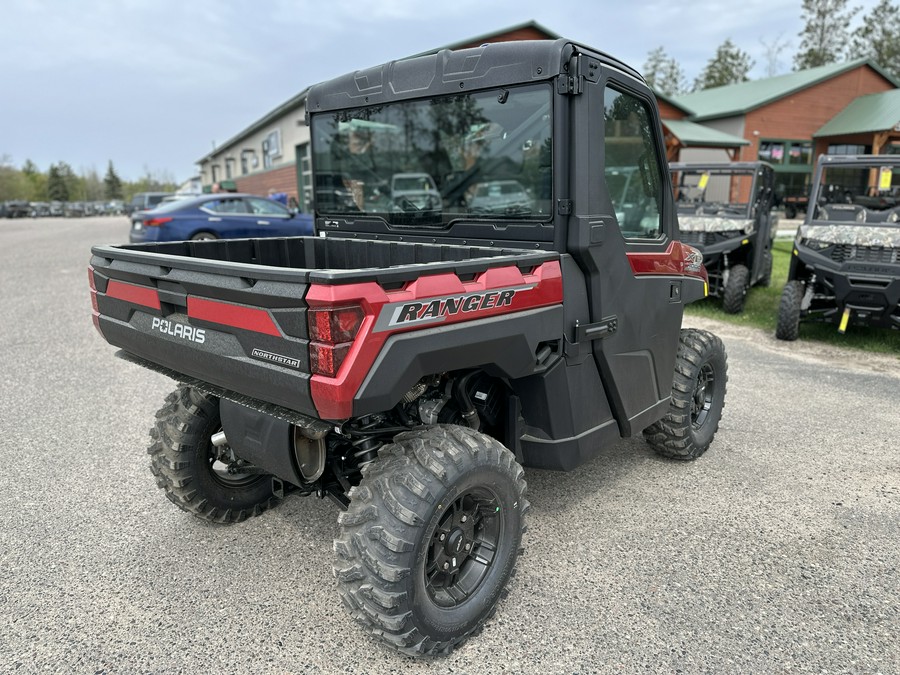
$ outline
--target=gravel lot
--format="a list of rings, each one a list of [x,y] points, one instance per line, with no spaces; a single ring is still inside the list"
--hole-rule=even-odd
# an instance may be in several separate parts
[[[162,377],[121,361],[92,328],[86,271],[90,244],[126,241],[128,222],[122,217],[105,219],[0,221],[0,383],[0,611],[0,672],[501,673],[681,672],[686,673],[900,673],[900,456],[897,445],[900,359],[776,342],[771,336],[722,324],[712,326],[726,342],[731,370],[726,410],[715,444],[700,461],[684,464],[658,459],[641,440],[625,441],[572,474],[526,471],[532,508],[525,556],[498,613],[481,634],[445,660],[426,664],[396,655],[365,637],[338,603],[329,564],[337,513],[332,503],[301,497],[246,523],[229,527],[208,526],[171,506],[155,486],[145,453],[152,416],[174,384]]]

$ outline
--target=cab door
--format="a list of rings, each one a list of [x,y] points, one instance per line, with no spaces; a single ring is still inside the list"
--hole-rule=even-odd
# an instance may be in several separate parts
[[[643,83],[613,68],[603,65],[589,69],[598,76],[584,82],[583,91],[572,102],[573,130],[586,130],[588,139],[579,131],[572,132],[570,179],[573,188],[575,221],[569,224],[569,247],[588,276],[591,325],[576,328],[576,340],[591,340],[593,353],[623,437],[637,434],[663,415],[668,408],[682,318],[682,274],[676,258],[682,254],[672,237],[677,230],[672,194],[655,99]]]

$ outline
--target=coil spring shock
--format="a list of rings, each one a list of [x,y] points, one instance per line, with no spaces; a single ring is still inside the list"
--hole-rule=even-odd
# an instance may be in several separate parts
[[[383,444],[373,436],[364,435],[349,442],[354,448],[352,455],[360,469],[365,465],[374,461],[377,457],[378,450]],[[383,419],[379,416],[372,416],[365,419],[365,422],[358,427],[357,431],[362,432],[375,429],[382,423]]]

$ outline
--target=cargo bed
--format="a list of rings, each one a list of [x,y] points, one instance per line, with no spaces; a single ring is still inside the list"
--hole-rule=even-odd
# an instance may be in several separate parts
[[[311,303],[314,307],[350,305],[363,307],[366,320],[360,330],[361,337],[376,333],[364,350],[355,344],[353,353],[370,351],[394,331],[375,324],[380,311],[397,298],[463,294],[482,283],[487,288],[518,288],[529,291],[536,286],[530,275],[538,268],[559,258],[553,252],[340,238],[300,237],[292,238],[197,241],[94,247],[91,268],[95,325],[109,343],[171,375],[182,374],[185,381],[210,383],[219,392],[234,392],[235,397],[250,398],[314,417],[338,418],[350,413],[348,401],[339,409],[317,407],[311,390],[310,337],[307,314]],[[352,395],[366,372],[342,373],[332,378],[341,395]],[[358,367],[368,369],[375,354]]]

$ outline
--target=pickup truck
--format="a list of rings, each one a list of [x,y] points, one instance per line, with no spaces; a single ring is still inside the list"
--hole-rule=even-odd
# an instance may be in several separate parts
[[[523,466],[571,471],[621,439],[643,434],[655,452],[688,461],[707,451],[719,426],[728,378],[722,341],[706,331],[681,329],[684,304],[706,296],[708,279],[698,250],[681,243],[655,97],[635,70],[599,51],[563,39],[505,43],[422,56],[356,72],[310,88],[307,102],[315,185],[340,186],[343,195],[316,204],[316,237],[176,242],[94,247],[89,272],[95,326],[121,357],[170,376],[179,383],[157,414],[149,451],[156,482],[174,504],[203,520],[233,523],[274,507],[291,492],[332,498],[341,508],[333,567],[345,607],[374,637],[408,655],[443,655],[480,630],[494,611],[518,558],[528,507]],[[516,210],[479,207],[479,187],[514,181],[529,195]],[[441,200],[393,199],[390,189],[396,175],[428,175]],[[607,187],[607,165],[633,176],[627,199]]]

